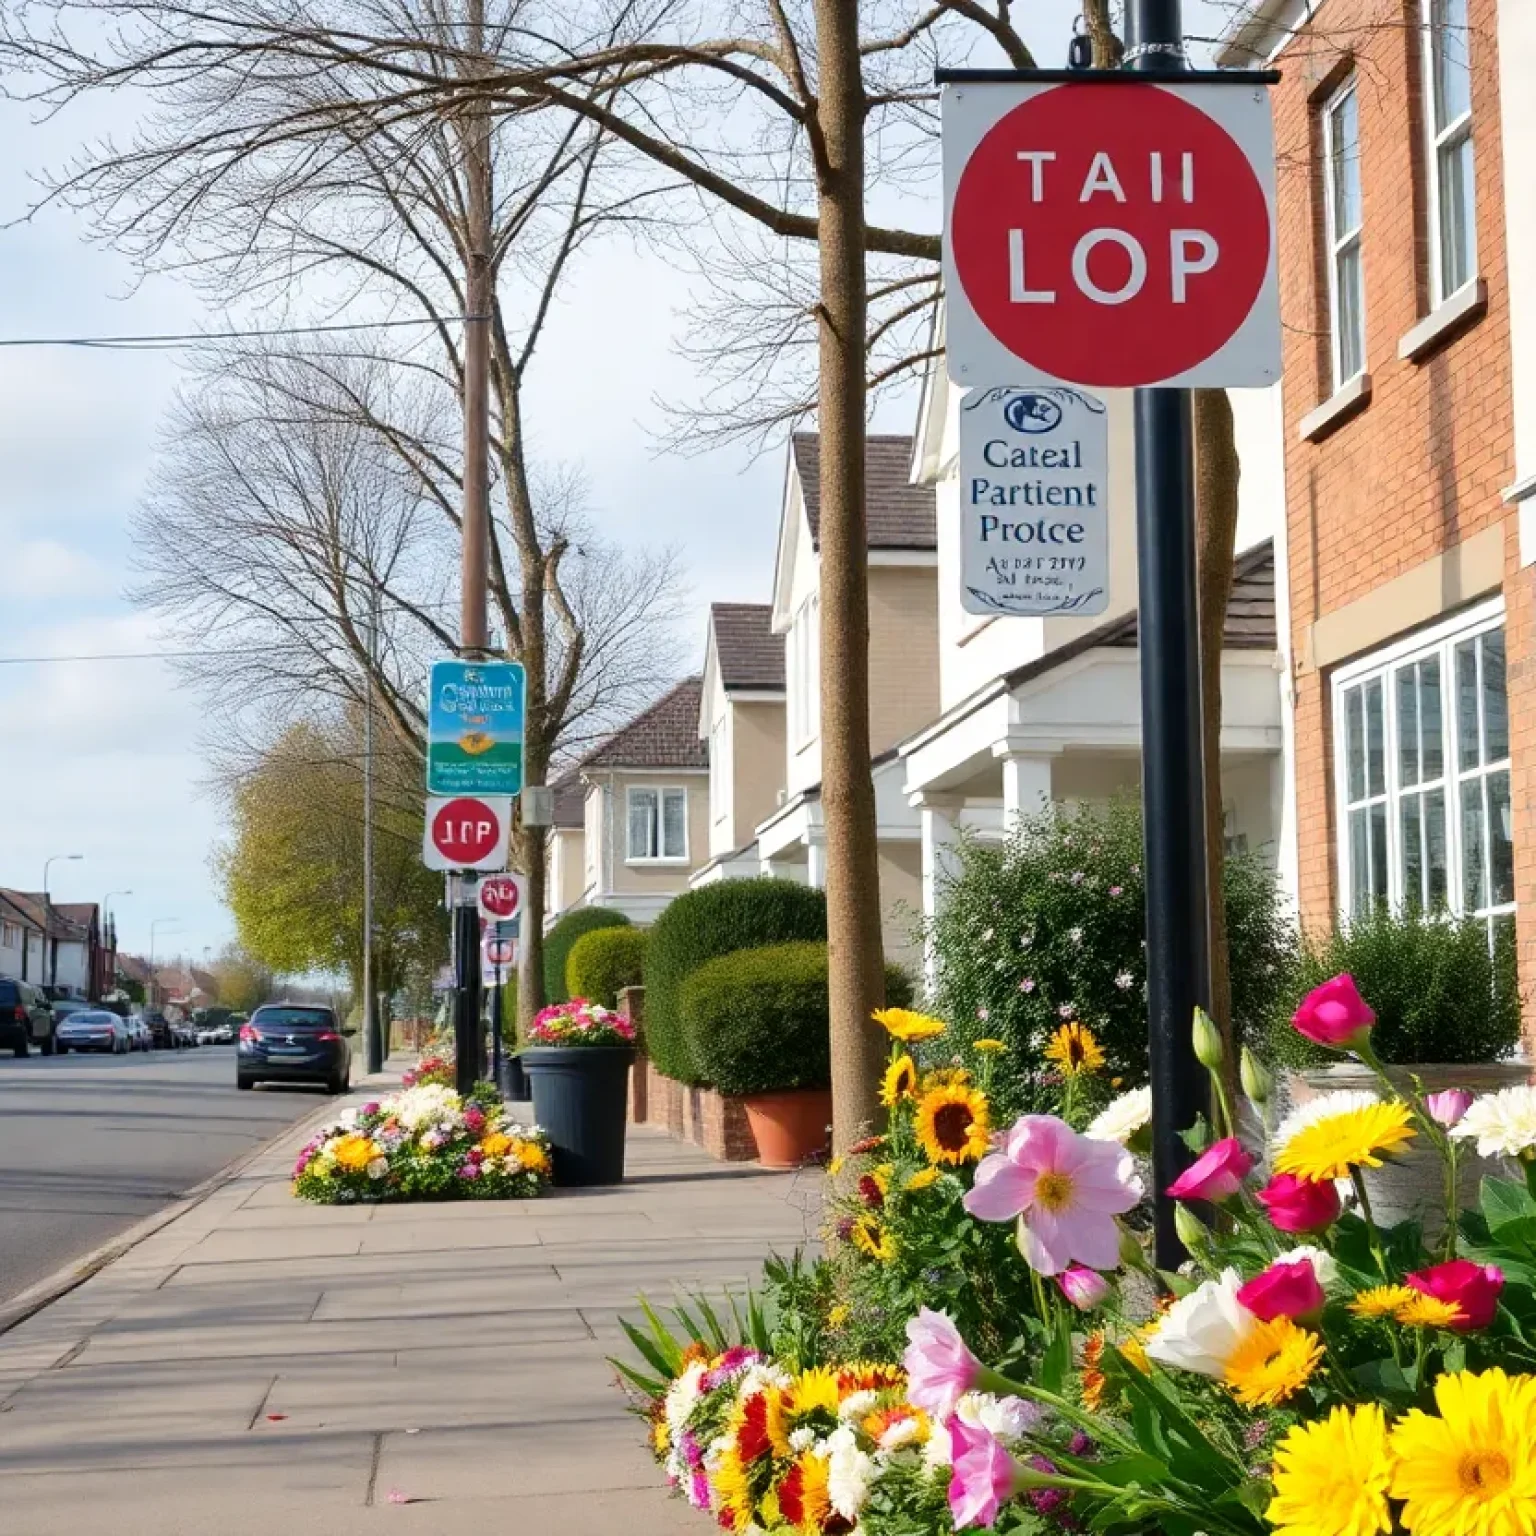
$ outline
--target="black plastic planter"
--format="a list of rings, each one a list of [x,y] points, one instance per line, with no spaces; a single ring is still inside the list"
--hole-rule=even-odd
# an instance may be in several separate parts
[[[536,1046],[519,1053],[531,1087],[535,1121],[549,1135],[553,1164],[553,1181],[560,1188],[613,1184],[623,1181],[629,1069],[635,1053],[631,1045],[570,1047]]]

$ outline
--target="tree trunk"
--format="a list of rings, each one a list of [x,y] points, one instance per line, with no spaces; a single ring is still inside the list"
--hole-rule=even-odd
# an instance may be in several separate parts
[[[866,261],[864,247],[864,100],[856,7],[844,0],[816,0],[815,13],[819,71],[817,113],[820,292],[819,337],[821,692],[822,800],[826,829],[830,1008],[835,1149],[845,1149],[874,1122],[884,1043],[870,1014],[884,1002],[883,942],[881,933],[875,807],[869,731],[867,544],[865,497],[865,406]]]
[[[1230,1085],[1236,1087],[1236,1058],[1232,1037],[1230,971],[1224,899],[1224,819],[1221,771],[1222,702],[1221,691],[1223,629],[1232,588],[1238,508],[1239,468],[1230,400],[1223,389],[1195,390],[1197,566],[1203,718],[1207,881],[1209,910],[1211,1010],[1226,1046],[1225,1061]]]

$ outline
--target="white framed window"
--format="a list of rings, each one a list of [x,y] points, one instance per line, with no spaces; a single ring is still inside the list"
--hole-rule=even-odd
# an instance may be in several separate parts
[[[632,787],[627,790],[627,862],[687,860],[687,790],[675,787]]]
[[[1336,392],[1365,368],[1363,271],[1361,243],[1362,211],[1358,98],[1353,75],[1334,91],[1322,108],[1325,234],[1327,247],[1331,369],[1331,392]]]
[[[791,629],[791,646],[792,686],[794,695],[793,724],[797,744],[804,746],[819,735],[820,642],[819,623],[819,595],[812,595],[801,604]]]
[[[19,949],[21,942],[21,930],[19,925],[7,922],[0,926],[0,945],[9,949],[14,948]]]
[[[1377,903],[1482,916],[1491,927],[1512,921],[1515,908],[1503,603],[1496,601],[1339,671],[1333,686],[1336,791],[1339,814],[1340,911],[1351,916]]]
[[[1425,112],[1432,308],[1476,277],[1476,249],[1469,34],[1466,0],[1429,0],[1423,43]]]
[[[728,716],[723,714],[712,726],[709,740],[710,800],[714,823],[724,822],[730,816],[730,773],[728,727]]]

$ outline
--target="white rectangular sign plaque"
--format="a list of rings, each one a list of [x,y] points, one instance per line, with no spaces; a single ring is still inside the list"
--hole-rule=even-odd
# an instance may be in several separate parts
[[[959,413],[962,606],[966,612],[998,616],[1097,615],[1108,606],[1108,412],[1103,401],[1077,390],[1062,387],[1020,388],[1003,386],[967,391]]]

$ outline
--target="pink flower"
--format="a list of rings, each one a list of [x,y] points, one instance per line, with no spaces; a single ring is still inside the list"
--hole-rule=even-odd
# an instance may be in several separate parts
[[[982,1374],[981,1364],[965,1344],[951,1319],[945,1314],[922,1307],[918,1315],[907,1322],[906,1331],[909,1342],[903,1356],[903,1364],[908,1376],[907,1396],[910,1402],[940,1421],[952,1414],[959,1398],[974,1388]]]
[[[1279,1230],[1295,1234],[1321,1231],[1337,1219],[1342,1209],[1339,1193],[1331,1181],[1309,1181],[1290,1174],[1277,1174],[1255,1196],[1265,1207],[1272,1223]]]
[[[1485,1328],[1493,1321],[1504,1282],[1503,1272],[1495,1265],[1482,1266],[1465,1259],[1458,1258],[1406,1276],[1406,1285],[1433,1297],[1455,1304],[1461,1311],[1461,1319],[1452,1325],[1455,1331],[1464,1332]]]
[[[1001,1150],[987,1155],[978,1166],[973,1187],[964,1198],[965,1209],[979,1220],[1002,1221],[1022,1217],[1019,1241],[1025,1259],[1038,1273],[1054,1277],[1075,1262],[1100,1270],[1111,1270],[1119,1263],[1119,1230],[1114,1218],[1135,1206],[1143,1193],[1130,1153],[1115,1142],[1096,1141],[1080,1135],[1056,1116],[1024,1116],[1004,1135]]]
[[[1313,1264],[1308,1257],[1293,1260],[1281,1259],[1240,1287],[1236,1293],[1238,1302],[1262,1321],[1270,1321],[1278,1317],[1299,1318],[1320,1312],[1325,1302],[1325,1295]]]
[[[1254,1161],[1234,1136],[1217,1141],[1168,1188],[1167,1194],[1175,1199],[1218,1202],[1228,1199],[1237,1193],[1243,1180],[1254,1166]]]
[[[1069,1301],[1081,1311],[1091,1311],[1103,1301],[1109,1290],[1109,1283],[1096,1271],[1080,1265],[1072,1265],[1057,1277],[1060,1288]]]
[[[974,1525],[989,1527],[995,1523],[1000,1507],[1011,1498],[1016,1490],[1016,1464],[998,1439],[986,1428],[968,1424],[957,1416],[949,1420],[952,1472],[948,1493],[949,1504],[955,1528],[962,1529]]]
[[[1463,1089],[1449,1089],[1425,1096],[1424,1104],[1431,1116],[1442,1126],[1448,1129],[1457,1126],[1473,1102],[1473,1093]]]
[[[1299,1033],[1319,1044],[1336,1049],[1353,1049],[1363,1042],[1376,1021],[1376,1016],[1360,995],[1351,975],[1342,974],[1325,982],[1308,994],[1293,1015],[1292,1024]]]

